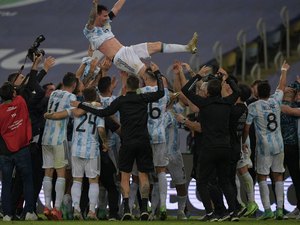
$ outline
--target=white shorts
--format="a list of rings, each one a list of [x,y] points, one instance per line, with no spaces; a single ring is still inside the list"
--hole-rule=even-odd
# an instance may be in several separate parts
[[[147,43],[141,43],[143,44],[133,45],[128,47],[124,46],[118,51],[114,57],[113,62],[117,68],[118,68],[123,71],[137,75],[141,69],[144,65],[144,63],[139,59],[142,58],[149,58],[150,56],[148,52],[147,45]]]
[[[248,152],[245,152],[241,151],[241,158],[237,163],[237,169],[243,168],[243,167],[247,166],[248,168],[252,168],[253,166],[250,156],[251,156],[251,150],[252,149],[248,148]]]
[[[283,152],[276,155],[266,156],[258,155],[257,153],[256,160],[256,172],[259,174],[264,175],[268,175],[270,174],[270,170],[273,172],[279,173],[283,173],[285,171],[284,166],[284,154]]]
[[[172,180],[172,181],[175,185],[179,185],[187,183],[186,182],[186,177],[183,160],[181,153],[177,154],[168,154],[169,162],[167,168],[171,176]]]
[[[160,143],[158,144],[151,144],[153,156],[153,161],[154,167],[165,167],[167,166],[169,162],[168,158],[167,151],[166,143]]]
[[[100,171],[101,165],[100,157],[95,158],[91,159],[87,159],[74,156],[72,156],[72,177],[76,178],[80,178],[84,177],[84,173],[87,178],[94,178],[99,175],[100,175]]]
[[[68,165],[67,156],[68,149],[67,144],[67,142],[65,142],[61,145],[53,145],[55,146],[49,145],[42,145],[43,164],[43,168],[53,168],[57,169],[62,168]]]

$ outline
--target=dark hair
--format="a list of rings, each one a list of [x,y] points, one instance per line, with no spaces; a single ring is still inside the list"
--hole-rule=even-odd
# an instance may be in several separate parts
[[[83,96],[85,100],[86,101],[91,102],[96,100],[97,98],[97,93],[94,87],[88,87],[90,88],[85,88],[83,91]]]
[[[55,85],[51,82],[49,83],[47,83],[42,86],[42,87],[45,91],[49,85]]]
[[[15,90],[13,84],[9,82],[5,82],[0,89],[0,97],[3,98],[1,99],[5,101],[9,100],[12,100],[14,91]]]
[[[245,102],[246,100],[250,98],[251,94],[251,89],[248,85],[244,84],[239,84],[238,86],[240,90],[240,95],[239,95],[241,99],[241,101]]]
[[[251,84],[251,88],[252,87],[260,83],[261,82],[263,81],[261,80],[256,80]]]
[[[108,11],[108,8],[106,6],[102,5],[98,5],[97,8],[97,12],[99,15],[103,12],[101,11]]]
[[[100,93],[104,93],[110,88],[111,84],[111,77],[107,76],[103,77],[101,77],[98,83],[98,89]]]
[[[126,85],[129,89],[134,90],[138,89],[139,87],[139,80],[137,76],[133,75],[129,75],[126,82]]]
[[[20,73],[16,72],[18,73],[13,73],[9,75],[7,80],[12,84],[14,84],[14,82],[15,82],[17,78]]]
[[[148,76],[146,77],[148,77],[152,80],[156,80],[156,76],[155,75],[151,69],[150,67],[146,68],[145,74]]]
[[[270,96],[271,88],[270,83],[269,85],[268,81],[260,81],[262,82],[258,83],[257,87],[258,97],[261,98],[268,98]]]
[[[219,96],[221,95],[221,89],[222,89],[221,85],[221,81],[217,79],[213,79],[208,81],[207,89],[207,93],[208,93],[210,97]]]
[[[73,87],[71,86],[75,83],[77,83],[77,79],[75,74],[70,72],[68,72],[64,75],[63,80],[63,85],[67,87]]]

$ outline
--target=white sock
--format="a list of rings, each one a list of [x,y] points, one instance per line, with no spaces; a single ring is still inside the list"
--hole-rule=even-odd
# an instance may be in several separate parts
[[[133,181],[130,185],[129,201],[129,208],[132,210],[136,197],[138,188],[140,186],[136,183],[134,182]]]
[[[270,204],[269,193],[269,189],[266,181],[261,181],[260,183],[259,181],[259,186],[260,194],[263,206],[265,210],[270,209]]]
[[[184,211],[186,204],[187,199],[187,195],[183,196],[178,196],[177,194],[178,206],[178,210],[183,211]]]
[[[105,188],[105,187],[100,185],[99,188],[99,197],[98,208],[100,209],[104,209],[104,211],[107,207],[107,192]]]
[[[56,197],[55,204],[55,208],[60,209],[60,208],[62,201],[65,191],[65,178],[59,177],[58,177],[56,181],[55,187]]]
[[[159,186],[157,182],[156,181],[153,185],[153,187],[151,195],[151,210],[154,215],[155,213],[155,212],[158,206],[159,202]]]
[[[73,181],[72,187],[71,190],[72,199],[74,208],[78,211],[80,212],[81,211],[80,208],[80,201],[82,189],[82,183],[78,181]]]
[[[89,205],[89,210],[93,212],[95,212],[95,210],[99,196],[99,184],[97,183],[91,183],[89,187],[89,191],[88,195],[90,204]]]
[[[164,172],[157,174],[158,178],[159,189],[160,199],[160,206],[162,207],[166,207],[167,188],[167,182],[166,173]]]
[[[163,43],[162,52],[165,53],[172,53],[185,52],[189,52],[187,45],[173,44],[167,44]]]
[[[53,208],[51,206],[52,194],[52,177],[45,176],[43,179],[43,188],[45,199],[45,207],[49,208],[49,209]]]
[[[246,173],[240,176],[241,177],[241,181],[243,182],[247,196],[248,200],[248,202],[253,202],[255,201],[254,196],[254,191],[253,180],[249,172],[246,172]]]
[[[275,191],[277,202],[277,208],[281,208],[281,209],[283,208],[284,198],[284,188],[283,181],[278,181],[276,182],[275,183]]]
[[[240,181],[237,175],[235,177],[235,181],[237,192],[237,197],[236,195],[237,200],[239,203],[240,204],[241,204],[242,206],[243,202],[241,198],[241,186]]]

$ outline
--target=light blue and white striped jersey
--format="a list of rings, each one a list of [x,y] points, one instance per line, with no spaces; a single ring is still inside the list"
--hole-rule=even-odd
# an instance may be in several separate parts
[[[267,100],[259,100],[253,103],[248,106],[248,114],[246,122],[248,124],[254,123],[256,135],[256,151],[258,154],[266,156],[278,154],[284,151],[283,144],[283,138],[282,138],[280,122],[281,104],[283,96],[283,92],[280,90],[276,90],[274,94]]]
[[[179,124],[176,119],[174,115],[174,113],[178,113],[180,114],[184,112],[184,108],[178,103],[174,104],[171,110],[167,110],[165,113],[165,127],[166,143],[168,154],[181,154],[179,147],[180,146],[179,141],[178,132]]]
[[[91,30],[87,29],[87,25],[84,27],[83,32],[86,38],[89,40],[92,50],[97,50],[105,41],[110,39],[114,37],[114,35],[111,30],[111,26],[110,24],[111,20],[107,20],[106,24],[102,27],[98,27],[96,26]]]
[[[151,144],[165,143],[166,141],[165,135],[164,116],[166,111],[166,107],[168,102],[170,98],[169,96],[169,92],[167,88],[164,88],[165,95],[161,98],[160,98],[158,102],[153,102],[148,104],[148,131],[150,136],[150,140]],[[153,92],[157,91],[158,87],[156,86],[147,86],[140,89],[142,94],[143,93]]]
[[[119,135],[110,131],[109,131],[107,135],[108,143],[109,148],[115,152],[116,156],[118,156],[117,152],[118,152],[120,144],[120,139]],[[113,101],[118,97],[113,95],[109,97],[104,97],[100,95],[100,101],[102,105],[103,109],[104,108],[108,107],[111,103]],[[118,119],[119,121],[119,112],[118,112],[114,114],[117,120]]]
[[[104,128],[104,119],[96,116],[96,115],[89,113],[87,113],[83,115],[83,116],[74,118],[74,122],[72,142],[71,150],[72,152],[72,156],[80,157],[81,158],[90,159],[98,157],[100,154],[100,148],[98,130],[99,126]]]
[[[46,120],[45,127],[42,140],[42,145],[59,145],[63,144],[64,141],[67,140],[67,124],[69,120],[68,118],[64,118],[66,119],[58,120]],[[69,105],[71,101],[76,101],[76,96],[73,94],[66,91],[60,90],[55,90],[50,96],[48,104],[48,112],[58,112],[66,110],[70,111],[73,108]]]

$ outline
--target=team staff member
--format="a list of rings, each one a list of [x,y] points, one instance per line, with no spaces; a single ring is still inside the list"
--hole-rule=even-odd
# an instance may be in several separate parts
[[[238,87],[234,81],[228,78],[227,72],[220,68],[219,71],[223,76],[222,81],[219,79],[215,79],[208,81],[207,92],[208,97],[204,98],[191,91],[193,85],[197,80],[201,80],[202,78],[199,74],[192,78],[182,89],[183,94],[195,105],[201,110],[200,119],[203,137],[202,142],[203,149],[199,154],[197,169],[197,180],[199,183],[199,193],[206,211],[206,216],[207,220],[211,220],[215,215],[212,208],[208,187],[209,179],[212,171],[216,170],[219,183],[229,206],[228,213],[219,219],[221,221],[229,219],[236,220],[237,218],[235,214],[235,198],[232,185],[229,180],[229,176],[230,168],[229,169],[231,147],[230,143],[229,122],[229,118],[232,105],[235,103],[239,95]],[[226,82],[229,84],[233,92],[229,96],[222,98],[221,93],[222,86]]]
[[[129,183],[130,175],[133,165],[135,159],[139,173],[140,191],[142,197],[141,218],[143,220],[148,220],[149,215],[147,211],[147,205],[150,186],[149,187],[148,173],[153,171],[153,166],[152,151],[149,138],[149,134],[147,128],[148,112],[147,114],[148,103],[156,101],[164,96],[164,89],[161,76],[157,66],[152,63],[151,66],[151,68],[146,71],[157,77],[157,82],[158,88],[156,92],[140,94],[137,94],[136,91],[139,87],[139,79],[134,75],[129,75],[126,82],[126,95],[117,98],[106,108],[101,111],[78,102],[73,102],[73,106],[77,107],[102,117],[112,115],[118,111],[120,112],[121,134],[122,146],[119,155],[119,168],[121,172],[121,183],[124,205],[124,214],[122,220],[131,220],[131,215],[128,202],[130,188]]]

